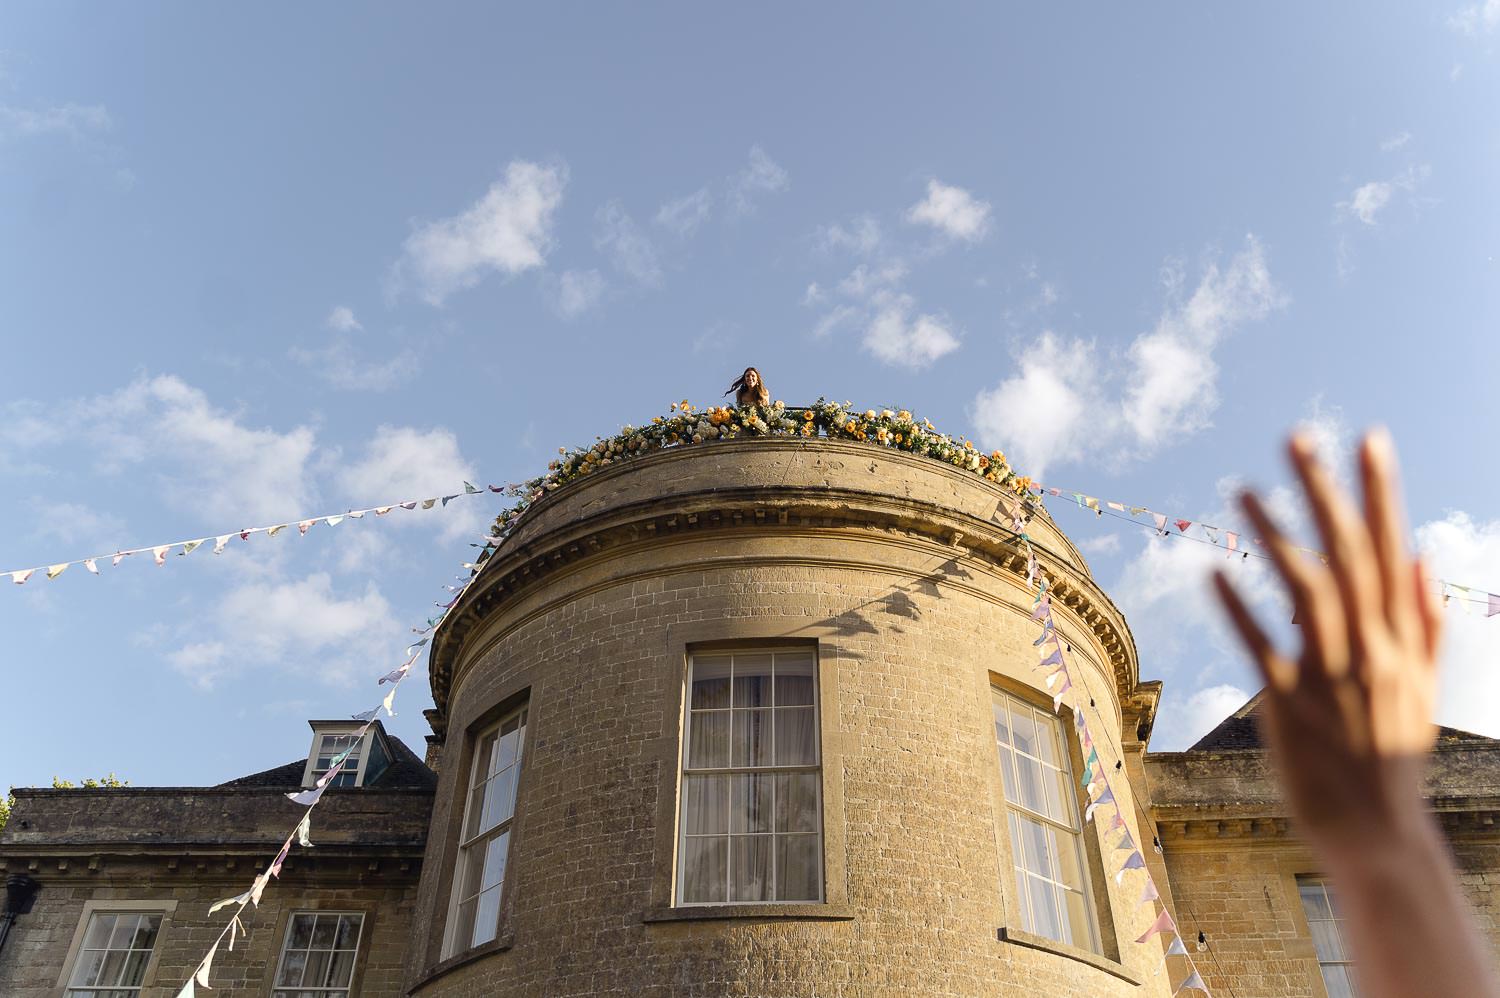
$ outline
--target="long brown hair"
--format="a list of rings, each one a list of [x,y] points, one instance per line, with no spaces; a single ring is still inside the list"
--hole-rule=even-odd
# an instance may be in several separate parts
[[[763,377],[755,367],[747,367],[740,377],[734,382],[724,394],[736,393],[736,403],[741,405],[752,404],[767,405],[771,399]],[[756,385],[753,389],[747,384],[751,374],[755,375]]]

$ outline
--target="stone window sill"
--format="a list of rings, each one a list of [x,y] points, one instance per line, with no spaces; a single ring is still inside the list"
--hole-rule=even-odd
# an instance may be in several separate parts
[[[513,931],[502,934],[496,939],[438,962],[427,969],[410,987],[406,993],[410,994],[455,970],[470,963],[512,949],[515,940]]]
[[[1080,962],[1139,987],[1145,982],[1116,961],[1081,948],[1030,933],[1023,930],[1001,927],[998,931],[999,941],[1047,952]]]
[[[813,903],[809,904],[739,904],[663,907],[650,908],[642,917],[644,923],[676,922],[732,919],[849,921],[855,918],[854,906],[845,904]]]

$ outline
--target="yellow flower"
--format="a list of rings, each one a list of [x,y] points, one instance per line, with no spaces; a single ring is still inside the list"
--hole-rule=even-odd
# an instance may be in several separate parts
[[[978,459],[979,468],[988,468],[990,464],[990,461],[988,457],[981,455]]]
[[[897,413],[897,418],[903,421],[909,422],[913,415],[908,411],[903,409]]]
[[[876,419],[876,414],[873,409],[865,411],[865,419],[870,420]]]
[[[804,420],[808,422],[812,422],[815,418],[815,414],[813,410],[808,410],[804,412]]]
[[[884,409],[881,413],[881,416],[886,419],[890,419],[894,415],[892,411],[888,409]]]

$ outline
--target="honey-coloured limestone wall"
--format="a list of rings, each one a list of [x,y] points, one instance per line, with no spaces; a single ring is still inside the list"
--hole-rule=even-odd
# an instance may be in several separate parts
[[[1159,944],[1134,944],[1156,912],[1140,906],[1139,872],[1116,886],[1096,824],[1083,829],[1103,950],[1098,955],[1022,933],[990,709],[996,683],[1043,705],[1023,556],[1008,526],[1009,493],[953,467],[866,444],[757,439],[685,447],[619,464],[553,493],[532,509],[466,593],[436,640],[431,665],[441,768],[414,923],[406,985],[417,995],[934,995],[1168,996]],[[679,769],[688,653],[699,646],[808,642],[818,651],[825,897],[819,904],[673,907]],[[446,960],[441,950],[474,735],[522,700],[530,716],[497,941]],[[1028,529],[1051,576],[1060,631],[1072,650],[1075,685],[1098,704],[1089,720],[1106,767],[1121,758],[1121,728],[1138,722],[1136,661],[1128,631],[1070,543],[1041,514]],[[1082,764],[1071,724],[1066,724],[1075,774]],[[1126,809],[1137,842],[1153,837]],[[1122,774],[1117,794],[1135,794]]]

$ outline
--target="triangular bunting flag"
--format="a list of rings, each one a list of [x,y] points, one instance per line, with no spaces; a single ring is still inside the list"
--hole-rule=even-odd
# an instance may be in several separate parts
[[[195,550],[205,542],[206,539],[199,539],[183,543],[183,550],[178,554],[186,555]]]
[[[1145,883],[1141,898],[1138,904],[1145,904],[1156,900],[1160,897],[1153,879],[1148,877]]]
[[[194,983],[191,977],[177,994],[176,998],[196,998]]]
[[[117,552],[112,558],[112,567],[117,567],[122,560],[133,552]]]
[[[424,510],[431,510],[438,501],[436,498],[430,498],[422,501],[421,505]]]
[[[266,532],[268,536],[273,537],[279,532],[287,528],[287,524],[279,524],[269,528]]]
[[[247,891],[239,895],[229,898],[217,902],[209,908],[209,914],[211,915],[223,908],[233,904],[243,905],[248,903],[250,899],[250,892]]]
[[[1178,528],[1180,532],[1185,534],[1187,530],[1191,525],[1191,521],[1183,519],[1174,520],[1174,525]]]
[[[1172,955],[1189,956],[1188,952],[1180,936],[1174,933],[1173,941],[1165,952],[1163,957]]]
[[[412,500],[410,501],[402,502],[398,504],[402,509],[413,510],[417,507],[417,500]]]
[[[193,978],[196,983],[206,988],[210,988],[209,979],[212,963],[219,944],[216,940],[204,958]]]
[[[266,872],[271,876],[279,878],[284,863],[289,854],[293,839],[296,833],[294,829],[293,836],[288,838]]]
[[[1487,594],[1488,598],[1487,616],[1493,616],[1500,613],[1500,595],[1492,594]]]
[[[366,511],[367,510],[350,510],[343,516],[356,519],[362,519]]]
[[[475,494],[482,491],[466,481],[463,482],[465,494]]]
[[[441,503],[444,508],[452,499],[458,498],[458,494],[441,497]]]
[[[1156,529],[1159,535],[1166,535],[1167,515],[1156,513],[1151,513],[1155,524]]]
[[[46,572],[46,579],[51,580],[57,578],[68,568],[70,563],[60,563],[49,567]]]
[[[383,705],[388,715],[394,717],[393,703],[398,688],[394,684],[392,690],[388,693],[383,702]]]
[[[379,714],[379,708],[374,708],[352,716],[352,719],[368,723],[374,719]]]
[[[1112,509],[1121,512],[1125,512],[1125,508],[1122,504],[1111,501],[1106,503],[1107,506]]]
[[[312,848],[313,844],[310,839],[310,812],[305,813],[295,830],[295,835],[299,846],[306,848]]]
[[[310,807],[318,802],[324,792],[327,784],[296,793],[291,793],[284,795],[291,801],[301,806]]]
[[[1037,668],[1044,668],[1053,665],[1063,665],[1063,656],[1060,648],[1055,648],[1052,652],[1038,662]]]
[[[1135,869],[1144,869],[1144,860],[1139,851],[1133,851],[1115,875],[1117,885],[1122,883],[1124,875],[1128,870]]]
[[[1195,969],[1190,974],[1178,987],[1174,994],[1180,994],[1186,990],[1195,990],[1207,993],[1207,988],[1199,972]]]
[[[1203,525],[1203,529],[1212,543],[1217,544],[1218,542],[1218,535],[1217,528],[1212,527],[1207,525]]]
[[[1053,695],[1054,713],[1060,712],[1060,707],[1065,695],[1072,687],[1071,682],[1064,671],[1064,679],[1063,683]]]
[[[229,540],[233,537],[232,533],[216,537],[212,553],[217,555],[222,553]]]
[[[97,565],[96,559],[93,558],[83,559],[83,566],[91,573],[97,575],[100,573]]]
[[[298,522],[297,526],[299,531],[299,534],[305,536],[311,526],[316,524],[317,519],[306,519]]]
[[[1239,535],[1235,532],[1231,531],[1226,531],[1226,550],[1232,555],[1236,550]]]
[[[1159,933],[1176,930],[1176,925],[1168,912],[1164,907],[1159,915],[1142,935],[1135,940],[1138,943],[1144,943]]]
[[[333,516],[330,516],[323,518],[328,526],[335,526],[345,518],[344,515],[337,515]]]
[[[387,514],[392,510],[393,506],[380,506],[373,509],[377,516],[383,516]]]
[[[257,906],[266,887],[269,883],[269,877],[264,873],[257,875],[252,885],[249,895],[251,903]]]
[[[170,546],[156,546],[152,550],[156,566],[163,566],[165,562],[165,558]]]

